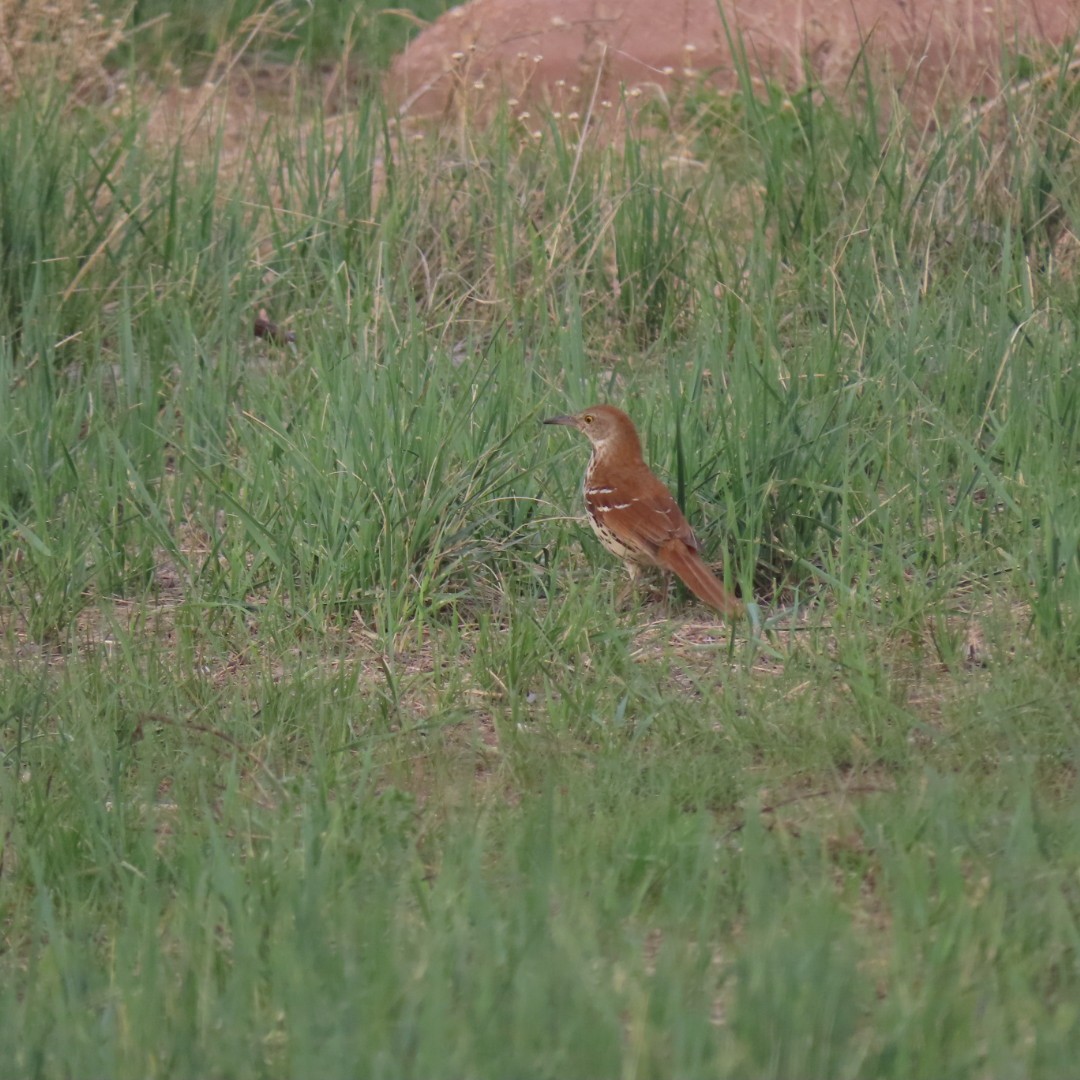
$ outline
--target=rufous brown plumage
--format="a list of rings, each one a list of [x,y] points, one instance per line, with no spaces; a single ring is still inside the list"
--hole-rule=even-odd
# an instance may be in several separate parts
[[[655,567],[675,573],[698,598],[730,619],[743,614],[743,604],[730,595],[701,558],[697,538],[672,495],[644,462],[639,436],[628,414],[610,405],[597,404],[575,415],[556,416],[542,422],[573,427],[583,433],[592,445],[592,454],[584,475],[583,492],[589,521],[602,546],[623,561],[633,582],[642,567]]]

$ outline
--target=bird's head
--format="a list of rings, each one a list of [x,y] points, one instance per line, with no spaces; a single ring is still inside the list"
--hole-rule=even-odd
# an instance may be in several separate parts
[[[576,414],[556,416],[543,421],[544,424],[561,425],[575,428],[584,434],[592,444],[596,453],[603,456],[616,446],[623,455],[640,456],[640,444],[634,425],[627,414],[611,405],[596,404]]]

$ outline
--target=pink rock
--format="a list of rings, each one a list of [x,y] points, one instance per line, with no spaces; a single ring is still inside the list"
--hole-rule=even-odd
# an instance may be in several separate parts
[[[738,82],[730,42],[741,42],[753,79],[769,78],[792,88],[805,84],[807,73],[824,86],[844,86],[864,53],[875,72],[889,71],[906,99],[914,103],[971,99],[992,93],[1001,83],[1001,57],[1004,50],[1036,55],[1047,47],[1059,47],[1080,32],[1080,0],[722,0],[723,17],[715,0],[473,0],[447,12],[413,40],[393,63],[387,85],[405,115],[438,115],[467,100],[480,109],[501,94],[523,100],[545,99],[555,107],[584,111],[591,101],[615,100],[623,88],[670,90],[674,81],[704,75],[717,86],[728,89]]]

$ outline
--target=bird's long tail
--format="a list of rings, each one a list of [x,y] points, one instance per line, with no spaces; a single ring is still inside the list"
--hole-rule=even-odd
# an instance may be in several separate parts
[[[680,540],[673,539],[660,547],[656,554],[656,560],[664,568],[674,572],[698,598],[721,613],[725,618],[734,619],[744,615],[743,603],[728,593],[703,560]]]

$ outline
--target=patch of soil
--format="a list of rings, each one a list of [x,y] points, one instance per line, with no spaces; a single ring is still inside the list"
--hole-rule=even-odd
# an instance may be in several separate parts
[[[221,168],[230,175],[259,142],[269,121],[287,110],[296,93],[295,70],[284,66],[262,65],[255,67],[237,65],[223,75],[217,74],[197,86],[187,86],[177,82],[158,91],[144,90],[148,97],[145,130],[149,145],[170,151],[179,144],[186,164],[200,163],[216,153]]]
[[[447,12],[412,41],[393,63],[387,86],[403,115],[447,115],[467,101],[482,111],[501,94],[524,100],[546,100],[555,108],[585,112],[591,102],[617,100],[621,88],[670,92],[683,80],[702,77],[722,89],[733,89],[738,83],[736,56],[741,50],[753,81],[773,80],[793,89],[811,81],[829,88],[843,87],[865,60],[872,74],[888,74],[909,106],[922,111],[944,103],[966,102],[992,94],[1002,85],[1002,53],[1032,53],[1063,45],[1080,33],[1080,5],[1074,0],[729,0],[583,0],[472,0]]]

